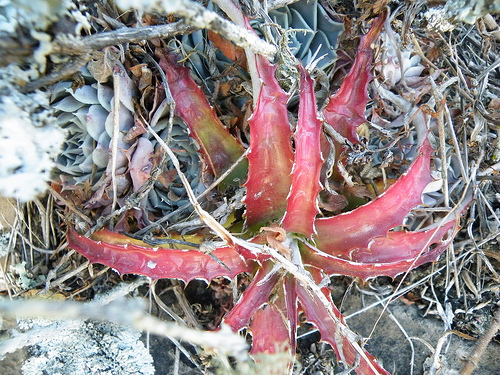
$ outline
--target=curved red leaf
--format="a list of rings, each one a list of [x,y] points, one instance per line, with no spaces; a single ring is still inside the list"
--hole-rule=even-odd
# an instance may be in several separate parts
[[[248,181],[244,184],[247,188],[247,195],[245,199],[246,207],[246,225],[252,228],[266,225],[272,221],[281,219],[285,212],[287,203],[286,199],[289,193],[291,184],[291,172],[293,164],[293,152],[291,144],[292,133],[289,124],[286,104],[287,96],[280,87],[274,75],[276,68],[262,56],[256,56],[258,72],[263,82],[256,104],[255,109],[249,121],[250,127],[250,150],[248,155],[249,165]]]
[[[297,285],[297,293],[301,306],[306,312],[307,320],[315,325],[321,334],[322,340],[331,344],[337,355],[337,359],[348,366],[353,366],[359,358],[359,365],[354,368],[358,375],[390,374],[384,370],[366,350],[362,349],[364,355],[360,356],[358,352],[353,345],[357,338],[355,334],[351,331],[342,323],[335,323],[332,319],[330,313],[320,299],[315,295],[307,290],[301,285]],[[330,307],[334,315],[342,322],[341,315],[328,296]]]
[[[282,275],[278,272],[269,273],[273,270],[274,263],[270,261],[264,262],[254,278],[237,303],[228,315],[224,318],[224,322],[231,327],[234,331],[238,331],[248,326],[253,315],[261,306],[269,301],[269,297],[273,289],[281,276]]]
[[[157,51],[160,66],[165,73],[171,93],[176,105],[175,110],[177,115],[188,125],[191,136],[200,144],[200,151],[212,172],[217,178],[231,167],[245,151],[243,145],[232,136],[222,123],[213,109],[208,102],[202,90],[191,77],[188,69],[178,64],[174,56],[165,49]],[[224,181],[226,184],[241,185],[245,179],[248,167],[246,161],[239,164]]]
[[[269,303],[262,307],[253,315],[252,322],[250,326],[252,334],[252,343],[251,354],[264,353],[273,354],[275,353],[290,352],[289,324],[280,309],[273,304]]]
[[[316,233],[316,243],[318,248],[327,254],[348,259],[351,249],[368,247],[369,242],[376,237],[384,237],[391,228],[402,224],[404,219],[411,209],[421,203],[421,196],[424,189],[431,180],[430,169],[430,158],[433,150],[426,138],[421,147],[421,154],[416,158],[408,171],[402,176],[381,195],[376,199],[352,211],[329,218],[320,218],[315,221]]]
[[[292,173],[292,183],[285,215],[281,225],[285,230],[302,234],[310,238],[314,232],[314,220],[319,211],[317,200],[321,188],[320,175],[322,166],[321,143],[322,124],[317,115],[317,108],[314,90],[314,82],[302,65],[298,66],[301,78],[300,84],[299,107],[297,129],[295,135],[295,162]]]
[[[67,234],[68,246],[88,258],[90,262],[103,264],[111,267],[121,274],[133,273],[148,276],[153,279],[170,278],[178,278],[187,282],[194,279],[201,279],[210,280],[216,277],[221,276],[232,278],[243,272],[253,272],[253,263],[242,259],[240,255],[232,248],[228,247],[218,248],[211,253],[230,269],[228,269],[220,264],[210,256],[198,250],[185,250],[143,247],[134,243],[140,242],[117,233],[105,230],[96,233],[96,238],[108,239],[112,242],[96,241],[78,234],[74,230],[70,229]]]
[[[372,77],[370,72],[373,55],[373,46],[380,33],[386,17],[386,13],[382,13],[374,22],[370,30],[365,36],[361,37],[361,41],[357,51],[356,59],[348,75],[346,76],[339,89],[330,99],[328,104],[323,111],[324,118],[338,133],[353,143],[358,143],[358,137],[356,131],[357,127],[366,121],[364,113],[368,98],[367,86]]]
[[[450,221],[445,224],[435,228],[412,232],[389,232],[386,237],[379,237],[374,239],[367,248],[352,249],[350,253],[350,260],[365,263],[386,263],[402,260],[408,260],[416,258],[420,253],[425,252],[430,245],[440,242],[455,225],[455,221]],[[441,254],[436,254],[434,247],[433,251],[437,258]],[[443,242],[448,244],[448,241]]]
[[[386,276],[393,277],[426,263],[436,261],[452,240],[454,236],[449,236],[448,240],[442,241],[440,236],[444,236],[453,226],[454,222],[450,222],[439,229],[419,232],[391,232],[387,237],[377,238],[372,247],[370,256],[366,258],[373,261],[355,261],[333,256],[311,248],[303,249],[302,258],[304,263],[320,269],[328,275],[344,275],[366,279],[378,276]],[[386,261],[375,262],[374,252],[381,254],[381,259],[386,259]],[[360,250],[359,258],[363,260],[362,256],[369,253],[370,249]],[[385,246],[391,252],[391,256],[384,257]],[[405,255],[397,258],[398,250]],[[425,249],[430,245],[437,245],[430,250]],[[408,249],[403,247],[408,245]]]
[[[459,226],[458,218],[466,209],[473,198],[472,190],[468,189],[461,203],[444,219],[420,231],[398,232],[390,232],[385,236],[381,236],[374,239],[367,246],[351,248],[351,252],[344,252],[342,257],[331,255],[310,246],[304,244],[301,249],[302,259],[304,263],[320,269],[328,275],[338,274],[359,277],[365,279],[378,276],[387,276],[394,277],[399,274],[406,272],[427,262],[436,261],[444,250],[450,245]],[[445,237],[450,231],[454,232]]]

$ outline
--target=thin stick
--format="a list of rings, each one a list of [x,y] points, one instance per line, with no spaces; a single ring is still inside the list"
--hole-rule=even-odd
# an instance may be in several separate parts
[[[480,338],[477,342],[473,350],[469,356],[465,360],[466,362],[460,371],[460,375],[469,375],[479,366],[479,361],[481,357],[485,351],[489,343],[500,329],[500,308],[494,314],[493,319],[490,326],[484,334]]]
[[[212,332],[183,327],[175,323],[168,323],[150,315],[143,311],[142,304],[137,300],[129,300],[121,299],[105,305],[96,302],[80,303],[74,301],[28,300],[0,300],[0,309],[4,318],[29,318],[62,319],[91,319],[101,321],[107,321],[132,327],[141,331],[149,331],[154,334],[185,341],[204,347],[212,348],[217,353],[234,356],[238,361],[248,361],[247,346],[244,338],[232,332],[228,326],[223,325],[219,331]]]
[[[149,124],[147,124],[147,129],[155,138],[169,156],[186,190],[189,199],[195,210],[201,219],[223,240],[230,246],[235,245],[234,237],[219,223],[206,212],[200,205],[186,177],[182,171],[178,160],[176,156],[170,148],[157,133],[153,130]]]
[[[112,212],[115,211],[117,200],[116,167],[117,163],[119,130],[120,130],[119,123],[120,119],[119,115],[120,105],[120,99],[119,95],[120,91],[120,76],[123,72],[119,66],[115,66],[115,69],[113,73],[113,89],[114,93],[113,104],[113,132],[111,142],[111,171],[112,185],[113,199],[111,209]]]
[[[246,157],[250,149],[247,149],[244,154],[240,156],[228,170],[227,170],[209,186],[209,187],[196,197],[196,201],[198,201],[206,195],[221,183]],[[167,221],[172,217],[176,215],[180,212],[186,209],[192,205],[191,200],[185,204],[174,211],[159,219],[153,223],[147,226],[135,233],[138,236],[143,235],[152,228],[158,226],[158,225]]]
[[[92,53],[106,47],[127,43],[137,43],[147,40],[162,38],[168,38],[180,34],[192,32],[197,29],[182,22],[177,22],[172,24],[134,28],[123,28],[113,31],[100,33],[80,38],[59,38],[51,44],[51,53],[56,54],[75,56],[62,68],[27,84],[23,89],[23,92],[31,92],[42,87],[49,86],[59,81],[67,78],[80,70],[92,57]]]
[[[277,52],[277,48],[273,45],[259,38],[257,34],[242,27],[238,26],[231,22],[221,17],[216,13],[207,9],[200,4],[193,1],[178,1],[173,3],[163,2],[164,11],[173,13],[184,18],[185,22],[196,27],[209,29],[227,38],[237,45],[243,48],[249,48],[252,52],[268,56],[274,56]]]

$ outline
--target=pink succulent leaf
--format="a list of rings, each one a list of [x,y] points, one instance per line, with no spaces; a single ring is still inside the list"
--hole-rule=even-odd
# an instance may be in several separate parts
[[[278,353],[286,351],[290,351],[289,323],[281,310],[271,302],[261,307],[258,311],[253,314],[252,321],[250,326],[252,334],[252,345],[251,354],[264,353]]]
[[[389,232],[386,237],[378,237],[373,240],[367,248],[363,248],[353,249],[350,254],[350,259],[356,262],[365,263],[388,263],[400,260],[413,260],[421,254],[426,251],[430,244],[438,244],[455,225],[455,221],[451,220],[450,221],[435,228],[413,232]],[[435,253],[436,261],[440,254],[436,252],[436,248],[433,248],[432,253]],[[442,244],[448,244],[449,241],[443,241]]]
[[[292,353],[295,355],[296,345],[296,331],[298,320],[297,306],[296,283],[295,279],[289,275],[280,278],[273,289],[267,303],[263,305],[253,314],[250,326],[250,330],[252,334],[252,354],[265,353],[276,353],[280,352],[289,354],[289,368],[291,369],[293,364]]]
[[[261,56],[256,56],[258,72],[263,84],[256,102],[255,109],[249,121],[250,127],[250,150],[248,155],[249,167],[248,179],[245,184],[247,188],[247,195],[245,199],[246,209],[246,223],[249,228],[256,228],[267,225],[269,222],[281,219],[285,212],[287,203],[286,199],[289,193],[291,184],[291,173],[294,155],[291,144],[292,132],[289,124],[286,104],[287,96],[280,87],[275,76],[276,67]]]
[[[307,316],[307,320],[315,325],[318,329],[321,335],[322,340],[331,344],[337,355],[338,360],[343,362],[347,366],[351,367],[359,361],[358,367],[353,367],[357,374],[361,375],[390,374],[384,370],[366,350],[362,349],[363,355],[361,356],[352,343],[358,341],[353,332],[348,329],[344,324],[340,313],[330,299],[329,292],[325,287],[325,295],[330,303],[329,307],[335,316],[341,323],[335,322],[332,318],[327,308],[319,298],[300,284],[296,288],[299,301]]]
[[[212,172],[217,178],[231,167],[245,151],[243,145],[232,136],[219,119],[213,108],[209,104],[202,90],[191,77],[188,69],[178,64],[174,56],[167,49],[157,51],[160,66],[165,73],[172,96],[176,104],[175,109],[178,116],[188,125],[191,136],[200,144],[200,151],[205,161]],[[240,185],[245,179],[248,168],[247,161],[240,163],[235,169],[225,180],[225,184]]]
[[[304,251],[303,260],[305,264],[316,267],[329,275],[343,275],[361,278],[365,280],[371,278],[379,276],[388,276],[393,278],[398,275],[426,263],[435,261],[439,256],[449,245],[451,241],[444,241],[430,251],[424,253],[417,258],[383,263],[356,262],[336,257],[317,251],[312,250]]]
[[[338,133],[353,143],[358,143],[358,138],[356,131],[357,127],[366,121],[364,113],[368,99],[368,95],[367,86],[372,77],[370,72],[374,52],[372,47],[379,35],[384,24],[386,13],[382,13],[374,22],[369,32],[361,38],[355,61],[349,73],[342,83],[338,91],[331,97],[329,102],[323,111],[324,118]]]
[[[366,248],[372,239],[385,236],[390,229],[401,224],[410,210],[421,203],[421,196],[424,189],[431,180],[430,171],[430,158],[433,150],[426,138],[420,148],[420,154],[414,161],[409,170],[392,185],[380,196],[374,200],[352,211],[329,218],[320,218],[315,220],[316,236],[316,245],[319,249],[327,254],[348,259],[352,248]]]
[[[330,275],[338,274],[359,277],[365,279],[377,276],[388,276],[392,277],[429,262],[436,261],[444,250],[450,245],[458,228],[458,218],[467,208],[473,198],[472,190],[468,189],[463,200],[455,209],[439,222],[419,231],[399,232],[389,232],[386,236],[378,237],[371,241],[366,248],[359,248],[351,249],[350,257],[342,258],[330,255],[310,246],[302,248],[302,259],[305,264],[315,267]]]
[[[273,272],[273,264],[270,260],[266,262],[264,262],[252,281],[230,313],[224,318],[224,322],[231,327],[234,331],[238,331],[248,326],[249,326],[252,317],[260,307],[269,301],[269,297],[280,277],[281,276],[279,272]]]
[[[146,137],[140,137],[137,141],[135,150],[131,158],[129,170],[134,192],[137,192],[146,181],[151,177],[151,173],[153,166],[153,161],[154,147],[152,143]]]
[[[233,248],[227,247],[219,248],[213,251],[212,255],[219,259],[226,267],[220,264],[210,256],[198,250],[189,250],[169,249],[160,247],[154,248],[139,245],[137,244],[147,245],[140,241],[134,240],[124,235],[107,230],[96,232],[91,239],[78,234],[73,230],[68,230],[68,246],[88,258],[90,262],[103,264],[113,268],[121,274],[138,274],[148,276],[153,279],[170,278],[177,278],[188,282],[194,279],[201,279],[210,280],[216,277],[221,276],[232,278],[243,272],[253,272],[252,262],[243,260]]]
[[[317,108],[314,90],[314,81],[301,64],[299,68],[301,78],[300,83],[299,108],[297,128],[295,135],[295,162],[292,173],[292,183],[286,212],[281,225],[285,230],[302,234],[310,238],[314,232],[314,220],[319,211],[317,200],[321,188],[320,175],[323,162],[321,152],[321,142],[322,124],[317,115]]]

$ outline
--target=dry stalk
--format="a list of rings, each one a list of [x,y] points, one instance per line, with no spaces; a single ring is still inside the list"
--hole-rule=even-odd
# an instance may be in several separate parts
[[[117,64],[113,73],[113,89],[114,93],[113,108],[113,131],[111,139],[111,172],[112,188],[113,198],[111,207],[111,211],[115,211],[116,206],[118,197],[117,189],[116,176],[117,162],[118,152],[118,139],[120,132],[120,115],[119,117],[121,101],[120,94],[120,75],[126,74]]]
[[[192,26],[188,26],[182,22],[177,22],[172,24],[134,28],[122,28],[118,30],[96,34],[84,37],[78,38],[63,36],[56,39],[51,46],[51,53],[69,56],[75,56],[60,69],[27,84],[23,89],[24,92],[31,92],[42,87],[46,87],[71,76],[78,71],[92,59],[92,53],[106,47],[128,43],[139,43],[148,40],[160,38],[167,38],[196,30]]]
[[[240,47],[250,49],[252,52],[271,57],[277,53],[277,48],[261,39],[256,34],[221,17],[216,13],[207,9],[200,4],[189,0],[177,0],[170,2],[163,2],[162,4],[166,13],[172,13],[184,18],[186,23],[196,27],[211,30],[227,38]]]
[[[480,358],[484,353],[487,347],[490,342],[500,329],[500,309],[497,309],[493,315],[493,319],[490,326],[487,330],[480,338],[477,342],[473,350],[469,356],[465,360],[466,362],[460,371],[460,375],[470,375],[478,367]]]

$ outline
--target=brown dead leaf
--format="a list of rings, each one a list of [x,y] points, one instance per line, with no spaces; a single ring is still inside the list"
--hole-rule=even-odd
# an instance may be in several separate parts
[[[500,110],[500,98],[494,97],[496,98],[491,99],[490,103],[488,105],[488,110],[490,111],[499,112]]]
[[[226,39],[219,34],[213,32],[209,30],[208,33],[208,39],[213,43],[214,47],[218,48],[223,54],[233,62],[237,62],[240,66],[244,67],[246,63],[246,59],[244,50],[242,48],[235,45],[230,41]]]
[[[152,84],[153,75],[151,70],[148,68],[147,64],[139,64],[134,66],[129,68],[129,69],[135,77],[139,79],[138,85],[138,89],[142,92],[145,88],[150,87]]]
[[[353,197],[365,199],[371,199],[374,197],[373,196],[369,189],[365,186],[358,185],[350,186],[346,185],[344,189],[344,194],[348,196]]]
[[[106,48],[103,52],[95,52],[95,58],[87,64],[87,68],[92,75],[99,83],[106,83],[113,72],[113,69],[119,59],[119,55],[118,51],[110,48]]]
[[[319,204],[320,208],[333,213],[336,214],[340,213],[348,204],[346,197],[342,195],[338,195],[329,193],[326,190],[320,193]]]

